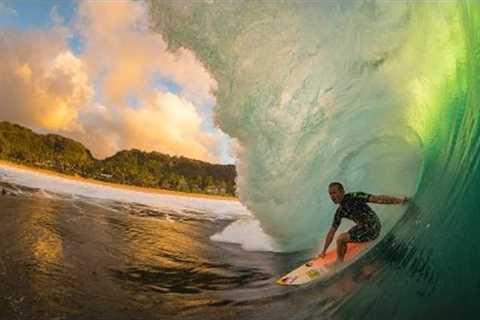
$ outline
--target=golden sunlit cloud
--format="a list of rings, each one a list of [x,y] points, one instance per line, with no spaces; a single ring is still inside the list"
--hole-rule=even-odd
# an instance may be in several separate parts
[[[11,31],[7,34],[3,34],[0,44],[0,71],[2,75],[0,79],[0,95],[1,101],[0,118],[8,120],[16,121],[28,126],[50,130],[63,130],[76,127],[79,110],[88,102],[93,92],[86,73],[83,62],[74,56],[65,46],[63,36],[56,33],[35,32],[29,33]]]
[[[0,119],[15,122],[48,132],[54,132],[78,140],[86,145],[96,157],[102,158],[112,155],[119,150],[134,148],[147,151],[156,151],[214,162],[219,161],[220,133],[212,129],[207,133],[202,126],[201,102],[214,101],[212,91],[216,89],[216,83],[202,65],[189,50],[182,48],[173,53],[167,50],[167,46],[161,36],[148,30],[146,10],[142,2],[134,1],[79,2],[75,29],[62,25],[63,19],[53,7],[51,17],[54,27],[43,31],[29,31],[1,30],[0,47]],[[67,44],[67,39],[74,31],[78,31],[83,43],[81,54],[74,54]],[[158,76],[169,81],[177,86],[175,93],[168,92],[168,85],[155,83]],[[132,107],[128,97],[134,97],[136,102]]]
[[[137,146],[145,150],[157,150],[163,152],[172,152],[176,154],[184,155],[188,154],[194,158],[215,161],[216,159],[209,155],[209,151],[215,144],[215,140],[212,135],[201,133],[201,123],[202,121],[193,104],[171,93],[163,93],[159,92],[152,104],[139,110],[127,109],[125,115],[126,127],[125,140],[125,145],[132,147]],[[142,137],[141,141],[137,141],[136,137]]]
[[[146,151],[156,151],[176,155],[180,155],[212,162],[217,162],[218,158],[212,151],[219,147],[218,136],[200,131],[202,120],[191,102],[171,93],[157,92],[155,96],[150,99],[149,104],[137,109],[126,108],[114,111],[102,105],[91,106],[84,115],[87,119],[84,123],[83,132],[74,132],[90,145],[93,153],[100,157],[105,157],[120,149],[138,149]]]
[[[79,17],[78,28],[86,40],[86,48],[84,56],[90,68],[90,73],[102,79],[103,91],[110,102],[118,106],[124,104],[125,96],[131,94],[142,96],[152,87],[148,83],[158,74],[170,79],[177,83],[185,92],[189,96],[212,98],[211,91],[216,89],[216,83],[203,66],[194,56],[191,51],[182,48],[173,53],[167,50],[167,45],[160,34],[149,32],[147,24],[148,19],[145,6],[142,2],[121,1],[109,2],[100,2],[86,1],[79,4]]]

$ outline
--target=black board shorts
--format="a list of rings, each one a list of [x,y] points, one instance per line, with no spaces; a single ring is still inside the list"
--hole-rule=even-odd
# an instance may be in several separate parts
[[[375,222],[371,224],[364,224],[360,225],[360,224],[353,227],[348,231],[350,239],[350,242],[355,242],[359,243],[362,242],[366,242],[374,240],[379,236],[380,232],[381,226],[379,222]]]

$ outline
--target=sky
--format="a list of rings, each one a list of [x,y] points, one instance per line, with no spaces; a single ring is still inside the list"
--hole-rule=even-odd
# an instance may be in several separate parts
[[[217,83],[191,51],[182,47],[174,52],[167,50],[167,45],[162,36],[149,30],[146,4],[140,1],[112,0],[108,1],[0,0],[0,116],[0,120],[18,123],[41,133],[55,133],[80,141],[100,160],[121,150],[133,148],[149,152],[154,151],[217,163],[235,163],[231,140],[214,125],[213,112]]]

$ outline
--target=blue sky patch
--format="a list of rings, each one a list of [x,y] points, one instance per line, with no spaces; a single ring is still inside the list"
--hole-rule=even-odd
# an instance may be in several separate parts
[[[9,0],[5,1],[0,0],[0,12],[1,16],[0,23],[0,28],[17,28],[22,30],[37,29],[43,29],[52,27],[53,23],[51,16],[52,10],[55,6],[59,16],[63,18],[66,25],[71,24],[75,16],[77,5],[75,1],[47,0],[21,0],[13,1]]]
[[[182,90],[182,87],[172,79],[168,78],[161,74],[157,73],[156,72],[152,78],[152,79],[151,83],[153,87],[160,90],[165,91],[165,90],[178,95]]]

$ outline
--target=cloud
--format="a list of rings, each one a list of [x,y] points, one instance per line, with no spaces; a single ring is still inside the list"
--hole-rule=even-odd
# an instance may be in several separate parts
[[[92,106],[82,114],[84,127],[82,131],[71,133],[90,145],[93,153],[100,157],[106,157],[121,149],[138,149],[146,151],[156,151],[173,155],[179,155],[211,162],[218,162],[219,146],[219,137],[215,134],[206,133],[201,130],[202,120],[192,103],[174,94],[166,92],[156,92],[147,105],[137,109],[128,108],[115,110],[102,105]]]
[[[167,45],[161,35],[148,31],[146,7],[142,2],[125,1],[105,2],[90,2],[79,2],[77,28],[84,39],[85,47],[82,57],[88,67],[89,73],[98,83],[99,90],[102,94],[101,103],[104,107],[102,113],[96,114],[91,110],[88,117],[92,123],[101,123],[100,127],[109,128],[116,133],[109,141],[104,149],[95,151],[99,155],[105,156],[113,149],[123,149],[136,148],[149,151],[157,151],[211,161],[218,161],[220,152],[218,147],[220,135],[206,132],[202,128],[202,119],[197,106],[206,101],[213,100],[212,91],[216,89],[216,83],[203,66],[190,51],[182,48],[174,53],[168,51]],[[165,92],[167,88],[154,87],[153,84],[159,75],[179,86],[179,95]],[[101,114],[115,114],[115,124],[107,120]],[[127,97],[135,97],[137,104],[132,108]]]
[[[146,150],[157,150],[165,152],[172,152],[179,155],[189,155],[194,158],[203,159],[213,161],[219,160],[209,154],[211,149],[218,144],[212,134],[201,132],[201,128],[202,120],[196,110],[195,106],[187,100],[170,93],[164,93],[158,92],[154,100],[149,106],[137,110],[127,109],[126,114],[127,121],[125,127],[129,132],[128,137],[124,140],[126,144],[132,146],[137,145]],[[134,137],[141,136],[143,140],[137,141]]]
[[[195,57],[191,51],[182,48],[173,53],[167,50],[167,45],[160,34],[149,32],[147,24],[148,18],[145,6],[142,2],[121,1],[109,2],[100,2],[87,1],[79,3],[79,19],[77,25],[86,42],[85,58],[89,65],[91,73],[102,79],[102,86],[108,102],[120,106],[125,103],[125,96],[132,93],[141,96],[145,94],[150,88],[151,82],[158,74],[177,83],[182,89],[182,95],[198,98],[198,101],[213,99],[211,92],[216,89],[216,83],[203,66]]]
[[[200,103],[213,99],[211,92],[217,84],[189,50],[181,49],[174,53],[169,52],[161,36],[148,31],[145,6],[140,2],[119,1],[89,2],[78,2],[77,25],[75,30],[67,26],[55,7],[49,12],[54,26],[50,29],[22,31],[16,30],[0,31],[0,119],[16,122],[44,132],[54,132],[81,141],[99,158],[107,157],[120,150],[134,148],[147,151],[156,151],[214,162],[219,162],[221,134],[211,128],[208,133],[204,127]],[[74,31],[79,31],[84,45],[82,53],[75,55],[67,44]],[[158,76],[179,86],[175,93],[165,91],[167,87],[152,86]],[[136,102],[134,106],[128,103],[127,97],[135,97]]]
[[[0,71],[2,75],[0,79],[0,118],[5,119],[10,119],[35,128],[43,128],[49,130],[59,130],[75,127],[79,111],[90,99],[92,92],[83,62],[74,56],[65,45],[63,36],[54,32],[26,32],[9,30],[8,34],[4,34],[0,43]]]

